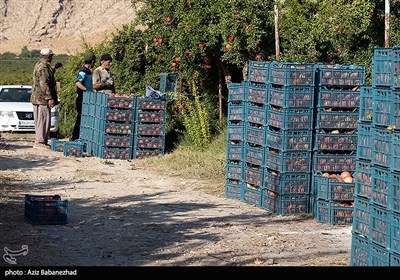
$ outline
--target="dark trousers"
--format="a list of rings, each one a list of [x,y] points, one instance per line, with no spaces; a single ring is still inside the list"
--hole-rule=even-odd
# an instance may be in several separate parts
[[[80,133],[81,116],[82,112],[82,107],[83,99],[79,94],[76,100],[76,108],[77,114],[73,130],[72,135],[70,140],[75,140],[79,139]]]

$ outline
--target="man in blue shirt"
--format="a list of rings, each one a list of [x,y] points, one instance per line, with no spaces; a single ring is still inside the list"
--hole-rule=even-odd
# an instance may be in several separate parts
[[[73,141],[79,139],[82,108],[83,98],[83,91],[93,91],[92,69],[95,63],[96,58],[93,52],[86,53],[84,58],[85,62],[84,66],[80,68],[77,76],[75,85],[76,85],[77,98],[76,99],[76,105],[77,115],[71,138],[68,140]]]

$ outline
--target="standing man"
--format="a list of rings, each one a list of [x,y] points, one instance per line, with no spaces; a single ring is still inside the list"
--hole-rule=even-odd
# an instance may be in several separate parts
[[[76,105],[77,115],[75,123],[70,141],[73,141],[79,139],[80,133],[80,127],[82,110],[83,98],[83,91],[93,91],[92,69],[94,65],[96,58],[94,52],[89,52],[85,54],[84,61],[85,65],[80,68],[75,82],[77,95],[76,100]]]
[[[110,54],[106,53],[101,56],[100,61],[100,66],[96,68],[93,72],[93,88],[97,91],[102,91],[106,93],[107,94],[114,94],[115,92],[115,87],[114,78],[110,70],[110,69],[112,65],[112,58]]]
[[[41,57],[39,61],[35,64],[33,74],[33,82],[31,99],[30,100],[33,105],[33,110],[35,129],[35,141],[34,148],[50,148],[48,141],[50,133],[51,123],[51,109],[59,103],[58,99],[54,74],[55,69],[52,68],[50,64],[52,61],[54,53],[50,48],[45,48],[40,51]]]

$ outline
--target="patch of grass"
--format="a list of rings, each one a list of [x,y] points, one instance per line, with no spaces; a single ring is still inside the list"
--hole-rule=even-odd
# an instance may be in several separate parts
[[[190,179],[201,179],[212,180],[216,183],[224,183],[225,178],[226,158],[226,132],[225,130],[214,138],[206,150],[200,150],[184,142],[179,145],[172,153],[168,153],[161,157],[152,157],[139,160],[138,163],[143,167],[148,167],[158,172],[163,172]]]

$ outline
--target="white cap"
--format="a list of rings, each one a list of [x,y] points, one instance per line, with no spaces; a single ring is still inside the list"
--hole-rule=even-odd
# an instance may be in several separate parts
[[[48,48],[45,48],[41,50],[40,53],[42,56],[54,55],[53,51],[52,50]]]

